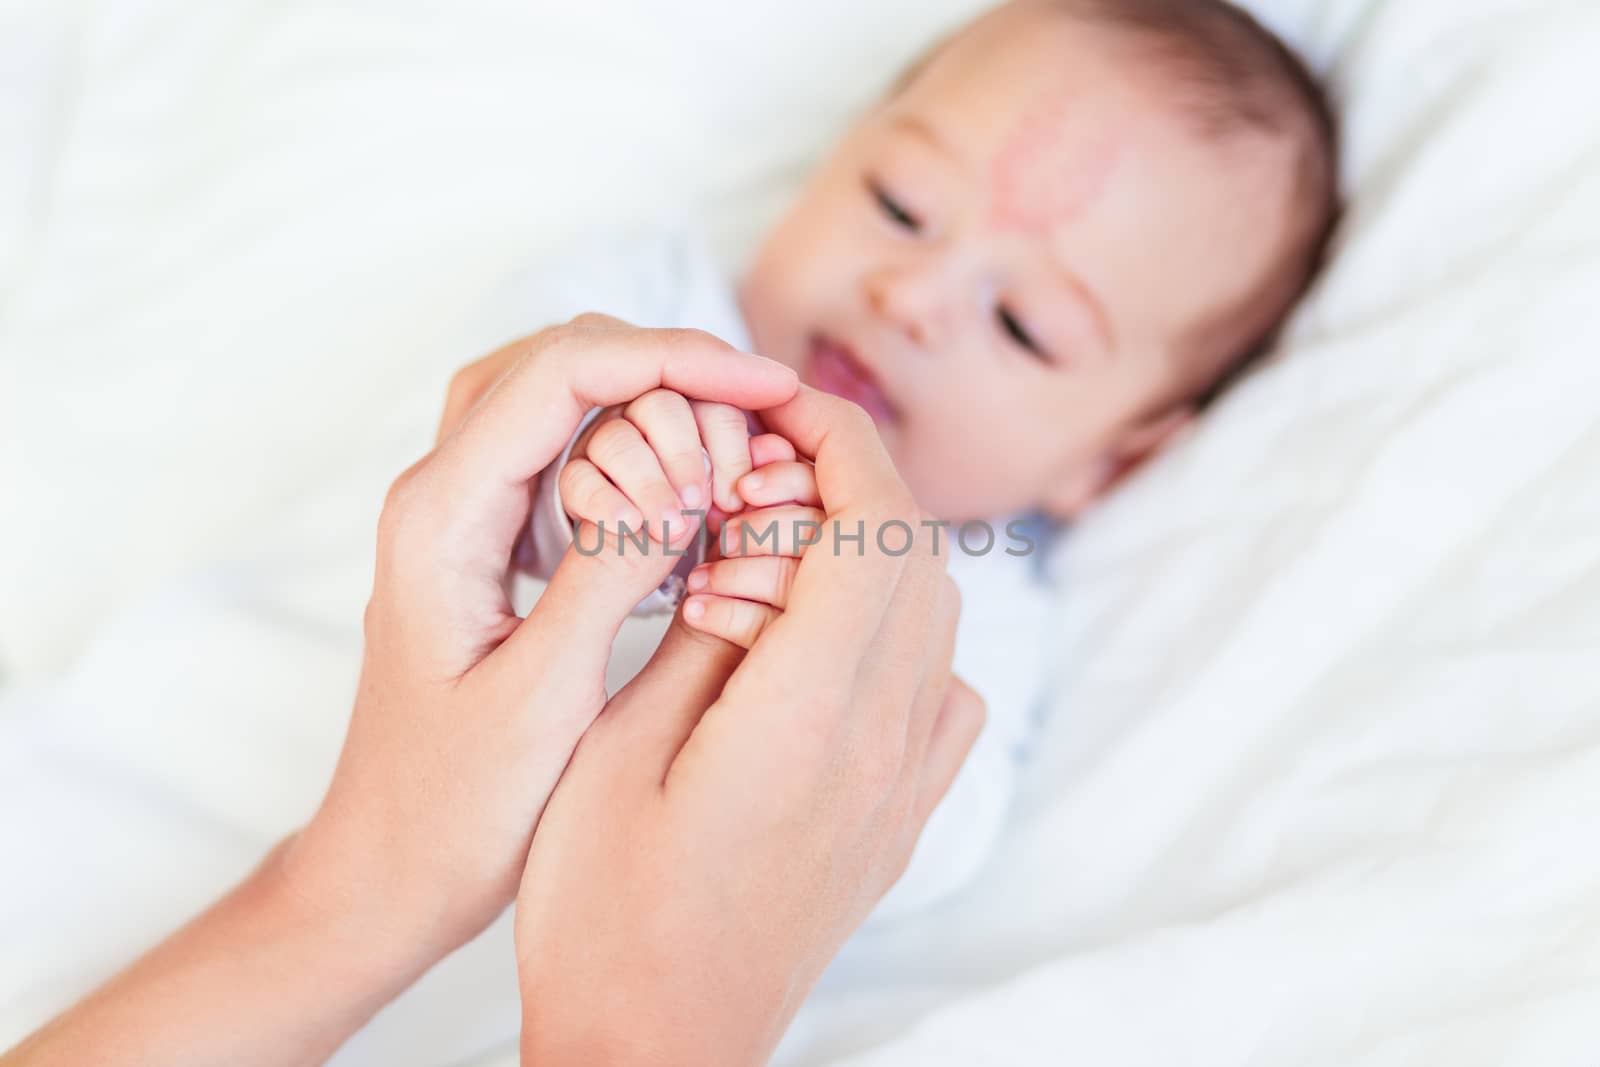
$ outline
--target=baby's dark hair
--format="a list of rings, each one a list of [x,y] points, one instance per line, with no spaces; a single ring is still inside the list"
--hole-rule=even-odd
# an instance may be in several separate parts
[[[1207,406],[1256,363],[1270,347],[1283,321],[1320,272],[1339,218],[1337,121],[1325,91],[1297,54],[1247,12],[1226,0],[1013,0],[1043,5],[1124,34],[1137,51],[1148,55],[1153,67],[1176,76],[1185,90],[1184,103],[1204,136],[1220,140],[1248,136],[1287,142],[1292,149],[1291,238],[1262,289],[1229,317],[1225,340],[1206,353],[1179,403]],[[913,80],[959,31],[923,55],[893,83],[891,96]]]
[[[1244,344],[1234,343],[1213,357],[1188,401],[1204,408],[1262,358],[1291,309],[1311,285],[1323,265],[1339,218],[1337,122],[1327,94],[1300,57],[1249,13],[1225,0],[1048,0],[1064,10],[1127,33],[1189,88],[1185,101],[1204,134],[1221,138],[1242,134],[1287,140],[1293,149],[1292,239],[1247,318]]]

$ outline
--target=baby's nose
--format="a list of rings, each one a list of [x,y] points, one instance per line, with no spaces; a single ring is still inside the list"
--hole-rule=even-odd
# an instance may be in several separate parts
[[[874,312],[919,346],[932,347],[943,332],[953,298],[945,281],[937,271],[927,269],[911,270],[901,268],[877,272],[868,279],[867,294],[869,305]]]

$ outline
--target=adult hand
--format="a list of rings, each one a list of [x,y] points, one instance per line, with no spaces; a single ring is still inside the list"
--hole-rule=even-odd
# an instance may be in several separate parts
[[[676,560],[663,552],[568,554],[527,619],[515,616],[505,590],[509,559],[529,516],[528,484],[561,452],[585,412],[662,389],[742,406],[762,406],[789,398],[797,386],[792,372],[697,331],[638,329],[604,316],[587,315],[512,346],[506,368],[432,452],[394,482],[380,519],[375,587],[365,620],[366,656],[349,735],[326,799],[288,857],[314,879],[355,879],[386,900],[442,954],[477,933],[512,900],[539,815],[575,745],[605,703],[604,676],[612,641],[631,607],[669,572]]]
[[[863,411],[805,388],[796,398],[762,417],[812,460],[828,529],[799,563],[784,613],[770,621],[750,651],[687,628],[678,617],[651,663],[610,703],[580,744],[539,824],[518,898],[516,932],[524,1009],[524,1063],[763,1063],[822,968],[904,868],[921,827],[947,789],[982,724],[982,702],[949,673],[958,598],[911,499]],[[876,532],[897,521],[919,536],[910,553],[896,558],[876,549]],[[833,534],[862,530],[864,554]],[[885,540],[898,547],[904,534],[897,528]]]
[[[510,555],[529,513],[528,483],[561,452],[585,412],[660,388],[748,408],[782,402],[797,388],[793,372],[696,331],[637,329],[601,316],[585,316],[509,346],[467,375],[435,449],[395,481],[380,517],[375,581],[365,620],[366,651],[350,729],[328,793],[312,821],[221,902],[4,1059],[6,1063],[282,1064],[319,1061],[433,963],[482,929],[513,897],[535,825],[578,739],[604,705],[604,667],[617,629],[636,601],[658,583],[675,560],[660,553],[567,557],[528,619],[515,616],[504,589]],[[483,366],[496,369],[484,391]],[[483,392],[465,405],[461,393]]]

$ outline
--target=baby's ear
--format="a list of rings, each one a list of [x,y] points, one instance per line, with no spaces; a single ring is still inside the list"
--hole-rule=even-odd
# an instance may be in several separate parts
[[[1136,424],[1124,430],[1098,457],[1072,472],[1058,483],[1045,502],[1045,510],[1055,518],[1070,519],[1080,514],[1102,498],[1195,421],[1197,413],[1193,406],[1186,404]]]

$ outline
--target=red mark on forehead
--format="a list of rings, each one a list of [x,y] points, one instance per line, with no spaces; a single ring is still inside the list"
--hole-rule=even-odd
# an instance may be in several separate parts
[[[1122,146],[1106,119],[1074,106],[1069,93],[1052,93],[1024,114],[991,163],[991,189],[990,222],[998,227],[1048,232],[1056,226],[1081,214],[1102,195],[1116,167]]]

